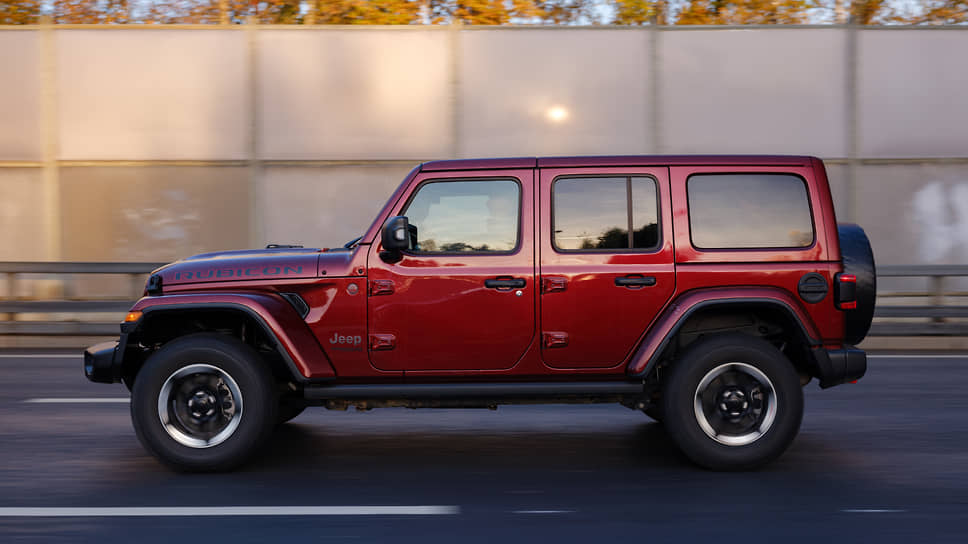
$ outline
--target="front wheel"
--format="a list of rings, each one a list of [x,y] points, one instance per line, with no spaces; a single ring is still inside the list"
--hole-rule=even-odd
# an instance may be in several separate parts
[[[783,453],[798,433],[803,411],[803,397],[797,372],[791,362],[771,344],[759,338],[738,334],[729,334],[702,339],[689,346],[673,367],[663,391],[663,422],[670,435],[687,457],[700,465],[713,470],[742,470],[756,468],[773,460]]]
[[[131,404],[132,421],[137,435],[146,450],[163,462],[179,470],[198,471],[228,470],[244,462],[269,436],[275,423],[277,407],[272,374],[252,349],[237,339],[217,334],[201,333],[171,341],[149,357],[135,379]]]
[[[641,411],[655,421],[661,423],[663,420],[663,415],[662,406],[661,402],[659,403],[653,404]]]

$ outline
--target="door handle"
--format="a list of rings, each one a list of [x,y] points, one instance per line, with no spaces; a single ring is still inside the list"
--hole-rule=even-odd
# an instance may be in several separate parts
[[[651,286],[656,285],[656,278],[653,276],[625,276],[623,277],[616,277],[614,281],[616,286],[632,288]]]
[[[500,277],[500,278],[489,279],[485,280],[485,287],[496,289],[505,289],[522,288],[526,286],[526,280],[523,278]]]

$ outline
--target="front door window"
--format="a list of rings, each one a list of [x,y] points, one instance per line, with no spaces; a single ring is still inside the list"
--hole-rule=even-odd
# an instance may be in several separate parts
[[[403,213],[408,216],[410,224],[418,228],[417,243],[413,253],[488,253],[511,252],[518,246],[519,234],[520,186],[515,180],[485,180],[481,181],[443,181],[427,183],[420,188]]]

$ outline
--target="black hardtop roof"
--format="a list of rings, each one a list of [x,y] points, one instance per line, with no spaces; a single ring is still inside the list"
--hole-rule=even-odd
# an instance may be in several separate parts
[[[421,166],[422,171],[472,170],[571,167],[620,166],[654,166],[723,165],[770,166],[774,165],[795,166],[803,166],[816,158],[809,156],[786,155],[624,155],[620,156],[572,156],[550,157],[519,157],[442,160],[424,162]]]

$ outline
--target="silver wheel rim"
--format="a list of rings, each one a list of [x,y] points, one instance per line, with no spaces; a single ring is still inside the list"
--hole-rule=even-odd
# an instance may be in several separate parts
[[[758,440],[767,433],[775,421],[777,409],[777,395],[773,384],[763,372],[748,363],[730,362],[718,366],[708,372],[699,383],[694,396],[694,412],[699,426],[707,436],[719,443],[729,446],[745,446]]]
[[[159,392],[157,405],[160,421],[167,434],[178,443],[191,448],[209,448],[222,443],[234,434],[240,423],[243,411],[243,399],[237,383],[227,372],[213,365],[200,363],[186,366],[176,371],[167,378]]]

